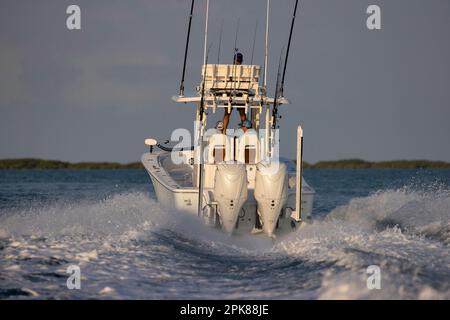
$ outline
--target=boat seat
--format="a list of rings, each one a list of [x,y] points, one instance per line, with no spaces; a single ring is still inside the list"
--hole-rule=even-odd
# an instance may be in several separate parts
[[[232,160],[232,154],[230,138],[224,134],[214,133],[208,140],[208,147],[207,145],[208,150],[207,163],[210,164],[216,164]]]
[[[239,137],[236,137],[235,142],[235,160],[240,163],[251,164],[257,164],[260,160],[260,143],[256,131],[251,129],[244,134]]]

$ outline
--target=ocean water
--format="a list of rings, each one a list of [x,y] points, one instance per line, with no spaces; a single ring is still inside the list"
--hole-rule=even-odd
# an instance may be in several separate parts
[[[306,170],[304,174],[308,182],[317,192],[312,223],[303,225],[298,232],[276,240],[247,237],[230,237],[201,223],[196,217],[161,208],[156,201],[149,178],[143,170],[88,171],[0,171],[0,299],[212,299],[450,299],[450,170]],[[381,289],[367,289],[367,268],[370,264],[380,267]],[[67,267],[77,265],[81,272],[81,289],[68,290],[66,283],[68,278]]]

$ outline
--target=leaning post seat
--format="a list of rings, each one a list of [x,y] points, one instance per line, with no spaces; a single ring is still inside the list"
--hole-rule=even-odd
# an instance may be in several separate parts
[[[244,92],[254,96],[258,91],[261,66],[257,65],[244,65],[222,64],[206,64],[206,74],[205,71],[205,65],[202,66],[202,77],[205,76],[205,90],[212,92],[223,93],[238,91]]]
[[[260,160],[260,145],[258,137],[256,132],[249,134],[244,134],[239,137],[236,137],[235,142],[235,159],[238,163],[253,164],[257,164]]]
[[[208,140],[207,163],[212,164],[216,164],[232,160],[232,147],[231,149],[232,144],[229,137],[224,134],[216,133],[211,136]]]

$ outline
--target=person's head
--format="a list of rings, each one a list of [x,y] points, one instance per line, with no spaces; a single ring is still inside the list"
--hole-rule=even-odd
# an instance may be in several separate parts
[[[252,124],[250,120],[244,120],[241,125],[242,130],[245,132],[249,129],[252,128]]]
[[[215,130],[216,129],[221,132],[223,131],[224,127],[224,125],[222,121],[217,121],[215,126]]]
[[[240,63],[241,65],[243,61],[243,57],[242,53],[238,52],[234,55],[234,64],[240,65]]]

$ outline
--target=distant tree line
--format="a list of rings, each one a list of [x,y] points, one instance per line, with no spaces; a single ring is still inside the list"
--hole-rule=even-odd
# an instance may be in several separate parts
[[[442,161],[414,160],[399,160],[387,161],[373,162],[367,161],[360,159],[346,159],[342,160],[326,161],[321,161],[314,164],[310,164],[306,162],[303,163],[305,169],[387,169],[391,168],[404,169],[422,169],[430,168],[428,169],[439,168],[439,169],[446,168],[450,168],[450,163]]]
[[[118,163],[114,162],[85,162],[73,163],[55,160],[47,160],[28,158],[24,158],[22,159],[10,159],[0,160],[0,170],[11,170],[30,169],[39,170],[62,169],[82,170],[93,169],[91,170],[100,169],[137,169],[144,168],[140,162],[136,162],[125,164]]]
[[[0,160],[0,170],[19,170],[23,169],[40,170],[65,169],[72,170],[87,170],[110,169],[142,169],[143,165],[139,162],[135,162],[124,164],[113,162],[85,162],[73,163],[55,160],[47,160],[28,158],[20,159],[8,159]],[[450,169],[450,163],[441,161],[415,160],[400,160],[388,161],[372,162],[359,159],[343,159],[345,160],[326,161],[322,161],[312,164],[305,162],[303,164],[305,169],[385,169],[389,168],[408,169],[441,169],[446,168]]]

